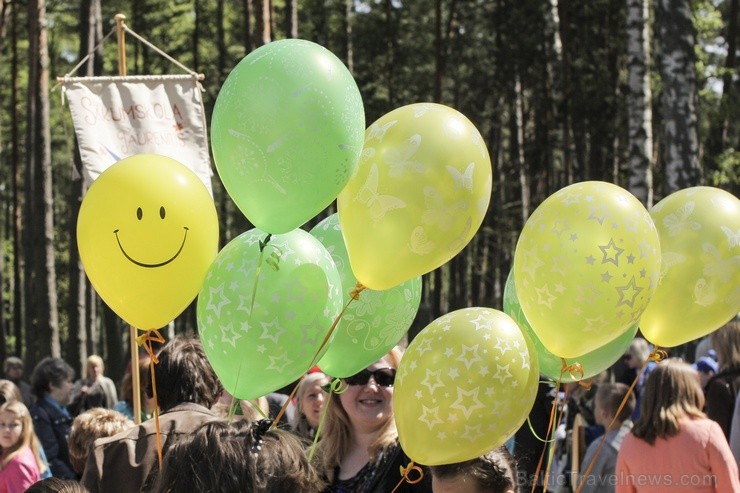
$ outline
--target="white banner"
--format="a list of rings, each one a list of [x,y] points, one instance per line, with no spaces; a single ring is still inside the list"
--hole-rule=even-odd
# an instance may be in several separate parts
[[[69,77],[62,81],[64,98],[68,98],[83,165],[85,181],[89,184],[103,171],[118,160],[135,154],[150,153],[168,156],[184,164],[197,174],[212,194],[211,179],[212,174],[208,146],[205,115],[201,94],[202,89],[195,75],[169,75],[165,76]]]

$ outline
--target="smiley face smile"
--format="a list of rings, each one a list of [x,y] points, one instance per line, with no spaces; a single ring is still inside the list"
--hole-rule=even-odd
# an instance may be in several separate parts
[[[180,246],[176,253],[168,259],[162,262],[151,264],[138,261],[130,256],[125,250],[121,243],[120,239],[118,235],[119,229],[113,231],[116,237],[117,242],[120,249],[124,256],[130,261],[136,265],[141,267],[150,268],[155,268],[163,266],[168,264],[177,258],[182,251],[186,240],[189,228],[187,227],[183,227],[184,231],[184,235]]]

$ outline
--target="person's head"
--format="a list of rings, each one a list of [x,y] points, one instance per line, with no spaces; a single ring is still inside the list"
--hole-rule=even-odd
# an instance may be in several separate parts
[[[146,411],[151,410],[152,403],[150,398],[146,395],[147,382],[150,378],[149,370],[150,362],[150,358],[147,356],[139,359],[138,366],[140,386],[139,384],[140,398],[142,408]],[[123,376],[121,383],[121,399],[133,405],[134,398],[133,391],[133,368]]]
[[[311,430],[316,430],[318,427],[325,401],[328,395],[322,387],[329,382],[329,378],[324,374],[320,372],[314,372],[306,375],[299,384],[296,393],[296,409],[293,428],[299,435],[307,437],[311,435]]]
[[[630,418],[634,410],[636,400],[634,394],[629,392],[629,388],[627,385],[620,383],[601,383],[598,387],[594,402],[594,415],[596,423],[607,428],[616,415],[616,422],[621,423]],[[625,397],[630,393],[623,408],[619,411],[620,406]]]
[[[104,408],[93,408],[76,416],[72,424],[68,438],[70,462],[76,473],[81,474],[84,470],[87,457],[91,450],[93,442],[98,438],[110,437],[135,425],[132,421],[119,412]]]
[[[331,471],[350,450],[353,437],[361,434],[375,436],[369,452],[372,461],[376,459],[378,454],[382,449],[395,442],[397,434],[393,417],[393,387],[395,376],[402,354],[400,348],[394,348],[382,358],[363,370],[352,376],[343,379],[346,390],[333,398],[334,402],[327,406],[326,420],[320,443],[322,467],[325,471]]]
[[[199,427],[196,431],[181,438],[171,446],[164,458],[162,470],[154,489],[155,493],[172,493],[186,491],[237,491],[247,493],[289,492],[302,493],[319,493],[324,486],[315,470],[309,464],[300,440],[289,432],[277,429],[269,429],[271,421],[250,422],[243,420],[236,420],[231,423],[224,421],[209,422]]]
[[[740,369],[740,322],[737,317],[715,331],[711,336],[712,347],[716,350],[719,371],[723,371]]]
[[[72,398],[74,371],[62,358],[46,357],[37,364],[32,373],[31,380],[32,391],[38,398],[42,398],[47,394],[62,406],[69,404]]]
[[[56,477],[50,477],[35,483],[25,490],[25,493],[89,493],[89,491],[76,480],[68,479],[63,479]]]
[[[628,367],[632,369],[639,369],[648,358],[651,351],[649,344],[645,339],[639,337],[632,340],[625,354],[625,361]]]
[[[39,456],[39,443],[34,431],[32,419],[28,410],[20,400],[16,400],[0,405],[0,445],[4,457],[2,467],[3,467],[18,453],[23,449],[27,447],[33,452],[40,470],[45,469],[45,466]]]
[[[518,491],[516,478],[517,474],[515,460],[504,446],[474,459],[459,463],[435,466],[431,466],[432,480],[432,489],[434,493],[514,493]]]
[[[10,380],[0,379],[0,404],[13,401],[23,401],[21,392],[17,385]]]
[[[207,358],[199,339],[185,336],[177,336],[164,346],[162,350],[158,355],[158,362],[155,366],[158,404],[164,412],[181,403],[195,403],[209,408],[217,401],[222,389],[221,383]],[[148,378],[146,386],[148,397],[153,397],[152,381]]]
[[[713,358],[706,356],[698,359],[692,366],[697,372],[699,376],[700,382],[701,387],[704,388],[708,382],[711,377],[715,375],[718,371],[718,363]]]
[[[99,377],[103,376],[104,370],[104,364],[103,360],[100,356],[96,355],[92,355],[87,358],[86,367],[86,378],[92,381],[96,381]]]
[[[5,377],[10,380],[15,382],[20,380],[22,377],[24,368],[23,363],[21,359],[15,356],[11,356],[6,358],[3,365],[3,372]]]
[[[633,429],[633,434],[651,444],[655,442],[655,438],[667,438],[675,435],[680,431],[679,420],[683,418],[700,418],[705,416],[701,411],[705,401],[704,396],[697,373],[690,365],[676,358],[671,358],[658,364],[648,377],[643,391],[639,417]]]

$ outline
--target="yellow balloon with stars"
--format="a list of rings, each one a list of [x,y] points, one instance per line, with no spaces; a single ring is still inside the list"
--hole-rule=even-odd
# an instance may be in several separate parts
[[[537,208],[525,224],[517,244],[514,261],[515,287],[523,311],[533,330],[544,346],[554,355],[565,358],[576,358],[610,342],[638,321],[650,301],[659,279],[661,259],[658,233],[649,213],[637,199],[627,191],[611,183],[590,181],[573,184],[560,190],[549,197]]]
[[[537,357],[517,324],[503,312],[489,308],[474,307],[454,311],[433,321],[416,336],[403,356],[395,381],[394,414],[400,442],[405,453],[416,462],[427,465],[456,463],[477,457],[501,445],[516,432],[526,419],[536,397],[539,375]]]

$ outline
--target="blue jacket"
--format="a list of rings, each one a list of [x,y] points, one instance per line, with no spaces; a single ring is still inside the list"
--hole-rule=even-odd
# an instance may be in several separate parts
[[[30,408],[36,434],[40,441],[46,454],[53,477],[78,480],[78,476],[74,471],[70,462],[67,440],[72,422],[72,418],[64,413],[42,398],[37,400]]]

